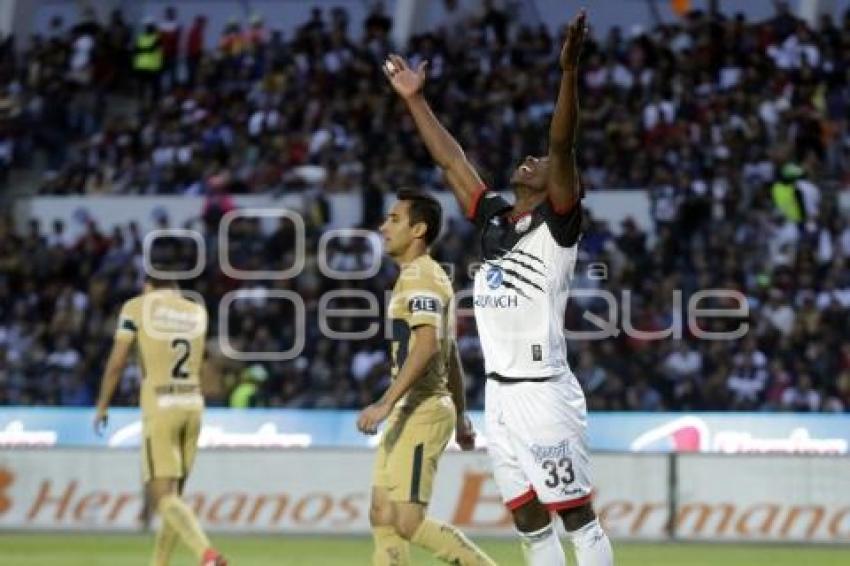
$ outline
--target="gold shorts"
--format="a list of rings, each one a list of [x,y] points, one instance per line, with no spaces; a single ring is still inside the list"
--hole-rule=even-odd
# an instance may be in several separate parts
[[[449,397],[431,398],[412,411],[402,407],[395,408],[387,421],[387,427],[379,444],[373,474],[373,486],[387,489],[391,501],[427,504],[430,499],[439,459],[455,431],[456,415],[454,405]]]
[[[202,410],[175,408],[173,409],[153,411],[143,416],[142,466],[144,482],[159,478],[185,479],[191,470],[196,454],[202,419]]]

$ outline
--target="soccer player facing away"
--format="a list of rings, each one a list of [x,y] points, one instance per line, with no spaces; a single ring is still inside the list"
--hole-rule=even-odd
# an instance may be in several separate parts
[[[125,302],[120,312],[113,345],[102,380],[94,426],[98,434],[107,423],[108,407],[127,361],[131,348],[135,342],[143,376],[140,395],[143,426],[142,459],[143,478],[155,509],[161,516],[162,524],[156,535],[152,566],[167,566],[178,538],[187,546],[203,566],[226,566],[227,562],[211,545],[193,512],[181,499],[180,495],[195,458],[204,405],[200,380],[208,318],[204,307],[183,297],[174,282],[148,277],[145,282],[143,293]]]
[[[392,330],[392,382],[379,401],[363,409],[357,420],[358,429],[367,434],[375,434],[380,423],[388,418],[388,424],[379,445],[374,468],[370,517],[375,546],[372,563],[377,566],[402,566],[410,564],[409,541],[432,552],[439,559],[455,565],[491,565],[496,564],[455,527],[427,517],[426,512],[439,459],[454,432],[459,445],[466,450],[474,449],[474,432],[466,414],[462,371],[454,338],[453,291],[450,280],[441,266],[429,256],[428,247],[437,238],[441,224],[441,208],[439,202],[424,193],[402,190],[380,229],[385,242],[385,252],[400,266],[400,274],[394,286],[388,312]]]
[[[560,55],[561,77],[558,97],[550,126],[548,156],[526,158],[512,174],[511,183],[516,197],[513,206],[496,193],[488,192],[460,146],[435,117],[421,92],[426,78],[424,63],[413,71],[400,56],[391,55],[383,68],[393,87],[405,101],[426,146],[443,171],[467,217],[475,223],[482,248],[483,264],[474,277],[474,311],[484,356],[487,378],[485,411],[488,445],[496,482],[522,538],[526,563],[535,566],[565,565],[565,555],[552,524],[551,513],[559,514],[571,539],[579,566],[608,566],[614,563],[612,548],[593,511],[586,436],[586,404],[581,388],[568,366],[564,333],[564,312],[576,259],[582,214],[580,201],[582,196],[575,159],[575,141],[578,116],[577,88],[578,60],[587,25],[584,10],[571,23]]]

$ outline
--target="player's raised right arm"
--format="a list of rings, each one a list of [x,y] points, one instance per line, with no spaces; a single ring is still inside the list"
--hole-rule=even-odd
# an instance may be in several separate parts
[[[420,136],[432,157],[444,171],[448,182],[465,214],[469,215],[475,200],[484,186],[479,174],[469,162],[462,148],[436,117],[421,92],[426,79],[426,62],[420,63],[416,70],[411,69],[405,60],[398,55],[392,54],[385,63],[383,69],[394,89],[404,100],[413,118]]]

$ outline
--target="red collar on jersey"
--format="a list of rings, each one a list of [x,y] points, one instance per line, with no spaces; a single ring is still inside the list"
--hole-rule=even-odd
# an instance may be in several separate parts
[[[513,214],[509,214],[508,213],[507,218],[510,222],[515,224],[517,222],[526,216],[531,215],[532,211],[528,210],[530,211],[525,211],[515,215]]]

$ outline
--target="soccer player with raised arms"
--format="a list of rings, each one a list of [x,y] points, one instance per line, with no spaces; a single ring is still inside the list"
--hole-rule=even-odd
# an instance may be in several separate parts
[[[379,445],[374,469],[370,518],[374,540],[373,564],[377,566],[404,566],[410,564],[409,541],[432,552],[434,556],[450,564],[465,566],[486,566],[496,564],[455,527],[427,517],[426,512],[439,460],[453,433],[462,449],[474,449],[474,432],[466,415],[462,371],[454,338],[453,293],[451,282],[442,267],[429,256],[428,247],[438,236],[442,220],[440,203],[424,193],[402,190],[380,229],[384,239],[386,252],[401,268],[389,305],[388,318],[392,326],[392,382],[379,401],[365,408],[358,417],[357,426],[364,433],[375,434],[380,423],[389,420]]]
[[[425,62],[413,71],[401,57],[392,54],[383,68],[396,92],[404,99],[423,141],[442,171],[468,218],[476,224],[484,261],[474,278],[474,310],[487,372],[485,415],[488,444],[495,480],[522,538],[526,563],[532,566],[564,566],[565,555],[550,515],[559,514],[573,544],[578,566],[612,566],[612,548],[593,511],[586,434],[586,403],[581,387],[568,366],[564,330],[564,313],[576,257],[582,222],[581,190],[575,158],[575,143],[578,118],[577,83],[579,54],[586,31],[586,16],[583,10],[571,23],[559,59],[562,71],[556,106],[550,123],[548,156],[526,158],[512,174],[511,183],[516,197],[513,206],[496,193],[489,192],[459,145],[436,118],[421,92],[426,79]]]
[[[181,500],[180,495],[195,458],[204,403],[201,391],[200,376],[209,316],[204,307],[183,297],[174,282],[148,276],[142,294],[128,300],[121,308],[113,345],[102,380],[95,419],[95,429],[98,434],[107,423],[108,407],[127,362],[132,346],[136,345],[143,376],[141,385],[140,400],[142,415],[142,462],[143,478],[156,510],[163,519],[156,537],[151,566],[167,566],[177,541],[183,541],[203,566],[226,566],[226,560],[213,548],[190,507]]]

